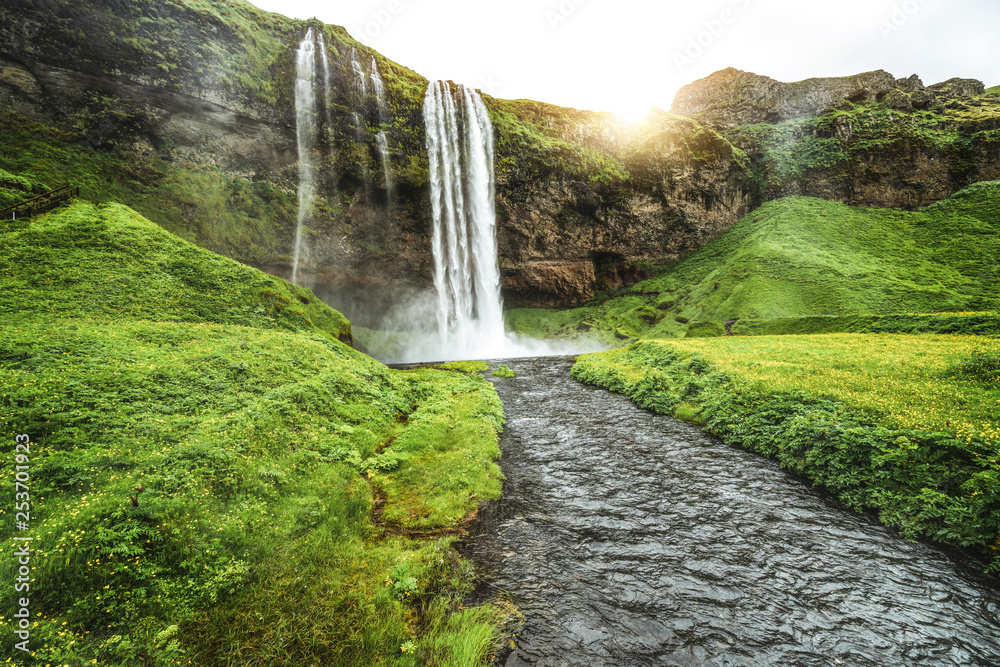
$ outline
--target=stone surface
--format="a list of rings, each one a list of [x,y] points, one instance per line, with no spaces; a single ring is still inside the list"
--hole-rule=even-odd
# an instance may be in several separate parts
[[[896,87],[896,79],[887,72],[880,70],[848,77],[832,78],[816,78],[794,83],[782,83],[770,78],[732,68],[728,68],[681,88],[676,95],[671,110],[678,114],[696,115],[710,123],[725,128],[758,123],[773,123],[796,118],[818,115],[846,100],[853,102],[875,102]]]

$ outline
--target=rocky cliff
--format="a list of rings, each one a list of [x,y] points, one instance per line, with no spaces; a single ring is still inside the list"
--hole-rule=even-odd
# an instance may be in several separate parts
[[[0,10],[0,167],[54,184],[72,179],[90,200],[122,200],[176,234],[233,258],[287,277],[290,273],[296,216],[297,160],[294,106],[295,50],[309,25],[322,35],[329,62],[329,84],[321,91],[320,135],[313,158],[320,166],[315,215],[305,233],[310,252],[300,270],[319,296],[363,324],[431,286],[430,215],[421,107],[427,80],[355,42],[342,28],[292,20],[263,12],[240,0],[6,1]],[[913,209],[945,197],[971,182],[1000,178],[1000,98],[985,94],[981,83],[957,79],[926,88],[917,78],[897,79],[884,72],[787,84],[736,70],[725,70],[680,90],[671,112],[654,112],[642,123],[627,127],[610,115],[486,97],[495,131],[499,257],[507,304],[564,305],[586,301],[594,292],[645,278],[648,265],[672,261],[707,243],[765,200],[800,193],[852,204]],[[357,85],[354,60],[370,75],[372,60],[386,83],[386,112]],[[391,154],[385,171],[374,139],[381,131]]]

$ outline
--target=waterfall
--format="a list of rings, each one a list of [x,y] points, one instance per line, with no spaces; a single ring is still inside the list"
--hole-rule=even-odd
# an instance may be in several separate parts
[[[376,99],[380,126],[384,127],[388,120],[388,112],[384,84],[375,59],[373,55],[370,66],[370,75]],[[386,191],[390,199],[392,189],[387,138],[384,130],[377,132],[375,139],[383,169]]]
[[[503,356],[510,348],[504,329],[495,236],[493,127],[479,93],[460,85],[453,91],[449,83],[439,81],[429,84],[424,101],[427,149],[429,158],[433,228],[434,282],[437,293],[437,320],[441,353],[453,358]]]
[[[316,38],[311,26],[298,47],[296,62],[295,104],[296,108],[296,131],[299,173],[298,196],[298,217],[296,230],[292,278],[292,283],[297,283],[299,262],[304,253],[302,231],[304,224],[311,218],[315,186],[313,176],[312,155],[317,130],[315,114],[317,109],[314,91]]]
[[[367,79],[362,65],[358,60],[358,55],[356,47],[352,49],[351,62],[351,66],[354,76],[354,80],[357,91],[363,103],[368,94],[367,87]]]
[[[389,154],[386,135],[384,131],[379,131],[375,138],[377,148],[379,153],[383,168],[383,172],[387,194],[387,198],[391,198],[392,192],[392,188],[389,159]]]
[[[328,128],[330,125],[329,105],[331,94],[331,79],[327,49],[322,31],[319,34],[319,47],[323,71],[323,93],[322,106],[324,118]]]

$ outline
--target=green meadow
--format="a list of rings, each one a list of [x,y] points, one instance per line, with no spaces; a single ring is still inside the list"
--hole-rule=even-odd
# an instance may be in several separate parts
[[[32,536],[30,595],[31,641],[36,664],[159,665],[469,665],[482,664],[498,644],[498,628],[518,615],[504,600],[469,608],[463,602],[472,585],[471,567],[452,547],[464,520],[500,492],[498,434],[504,421],[502,406],[478,367],[395,371],[350,348],[350,323],[307,291],[181,241],[124,206],[78,203],[38,219],[1,223],[0,276],[6,294],[0,307],[0,392],[2,432],[12,458],[15,434],[30,433],[31,528],[18,532],[12,508],[2,508],[4,545],[0,558],[4,572],[16,571],[11,535]],[[3,624],[10,623],[16,597],[13,577],[3,578]],[[3,643],[3,659],[21,660],[11,641]],[[4,495],[14,498],[14,476],[4,476]]]

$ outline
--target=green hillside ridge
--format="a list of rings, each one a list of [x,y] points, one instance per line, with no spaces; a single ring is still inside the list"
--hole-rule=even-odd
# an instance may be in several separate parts
[[[181,241],[122,205],[79,202],[61,211],[0,227],[0,393],[2,437],[13,444],[15,434],[30,434],[30,529],[16,531],[14,511],[4,510],[0,569],[17,569],[10,536],[32,536],[31,647],[38,664],[455,665],[481,665],[494,648],[499,626],[516,614],[504,601],[468,609],[460,601],[471,588],[471,567],[451,548],[457,523],[500,492],[498,436],[504,413],[492,385],[477,374],[445,370],[393,371],[339,341],[350,336],[349,323],[308,292]],[[12,576],[0,586],[4,617],[16,609]],[[3,642],[0,659],[22,659],[12,642]],[[0,486],[13,499],[12,474]]]
[[[12,318],[123,318],[156,321],[185,321],[315,332],[351,344],[350,324],[342,315],[319,301],[311,292],[181,240],[122,205],[114,204],[98,207],[86,202],[81,202],[37,220],[1,221],[5,242],[0,251],[0,279],[5,287],[5,299],[0,305],[0,313]]]
[[[1000,337],[1000,313],[994,312],[975,313],[971,312],[953,313],[896,313],[884,315],[857,315],[762,319],[748,319],[737,322],[731,326],[732,333],[740,336],[792,335],[839,333],[922,333],[975,335]]]
[[[828,315],[958,311],[997,311],[1000,301],[1000,181],[972,185],[948,199],[917,212],[852,207],[812,198],[792,197],[766,203],[714,241],[681,261],[660,270],[654,278],[597,299],[586,307],[555,312],[538,309],[508,311],[508,327],[523,334],[572,337],[594,332],[617,335],[618,339],[684,336],[692,322],[804,317]]]

